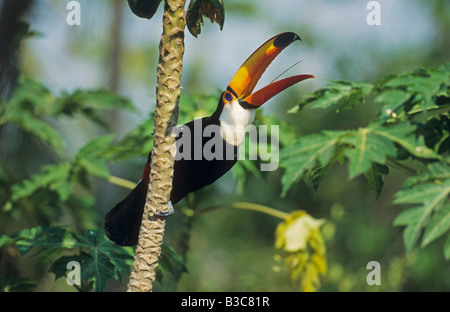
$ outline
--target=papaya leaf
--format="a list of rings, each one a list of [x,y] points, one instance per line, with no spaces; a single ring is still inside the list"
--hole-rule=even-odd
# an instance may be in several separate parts
[[[335,154],[337,144],[342,133],[340,132],[330,132],[326,133],[309,135],[301,138],[291,145],[287,146],[280,151],[280,166],[286,169],[282,177],[282,196],[285,196],[290,187],[303,177],[310,170],[316,167],[318,162],[323,166],[327,166]]]
[[[433,216],[428,225],[424,234],[422,242],[421,247],[424,247],[443,235],[445,233],[450,230],[450,204],[447,204],[436,212]]]
[[[383,87],[383,90],[402,89],[406,91],[407,93],[415,96],[415,103],[417,106],[412,108],[414,113],[436,107],[436,96],[440,94],[450,83],[450,70],[444,66],[436,69],[432,68],[428,69],[418,69],[412,72],[395,77],[386,82]]]
[[[77,113],[83,115],[92,121],[106,128],[109,126],[103,117],[102,110],[121,109],[134,110],[132,103],[127,99],[106,90],[77,90],[73,93],[63,92],[59,97],[52,94],[42,83],[26,77],[20,77],[19,84],[10,100],[1,99],[0,112],[0,125],[8,123],[13,124],[36,137],[52,147],[61,154],[64,143],[63,139],[59,132],[48,122],[62,116],[72,116]]]
[[[404,240],[407,251],[410,252],[419,239],[423,229],[425,232],[421,246],[426,246],[449,230],[448,201],[450,193],[450,179],[448,176],[450,171],[448,166],[445,166],[433,164],[428,167],[429,171],[419,176],[408,179],[399,191],[395,195],[394,204],[412,204],[416,206],[403,212],[394,220],[394,225],[399,226],[407,225],[404,234]],[[444,171],[436,172],[438,167]]]
[[[443,162],[432,162],[427,167],[428,170],[424,172],[417,176],[411,177],[406,180],[403,186],[404,189],[410,188],[416,185],[421,184],[426,182],[441,181],[450,179],[450,166]]]
[[[103,156],[110,160],[119,161],[129,159],[135,157],[146,157],[149,152],[152,148],[153,144],[153,118],[149,118],[145,120],[121,139],[114,142],[107,148],[103,152]]]
[[[295,107],[290,110],[290,112],[297,112],[307,105],[308,105],[312,108],[328,108],[332,106],[336,107],[337,112],[338,111],[349,109],[355,105],[360,104],[365,102],[365,97],[370,94],[373,88],[373,85],[363,82],[335,81],[329,81],[331,84],[317,90],[298,103]]]
[[[102,230],[89,230],[81,234],[76,235],[78,242],[78,246],[83,248],[84,252],[79,257],[81,268],[81,278],[84,283],[89,281],[93,282],[94,291],[103,291],[107,281],[111,279],[115,279],[120,280],[120,275],[124,274],[128,275],[130,273],[133,260],[133,252],[131,247],[125,248],[117,246],[107,239]]]
[[[33,290],[37,283],[36,281],[29,278],[18,276],[8,276],[1,271],[0,272],[0,292],[29,292]]]
[[[432,149],[428,148],[424,142],[423,137],[419,136],[416,136],[414,132],[416,131],[417,127],[411,123],[406,122],[388,126],[379,126],[372,131],[379,137],[383,137],[397,144],[406,150],[412,155],[418,158],[433,159],[439,159],[439,155],[435,153]]]
[[[77,90],[71,93],[63,92],[61,96],[55,101],[52,115],[56,117],[61,115],[72,116],[78,113],[84,116],[90,120],[105,128],[108,128],[108,124],[103,117],[102,111],[106,110],[119,109],[134,111],[135,109],[131,102],[127,99],[117,95],[107,90]]]
[[[81,280],[83,284],[92,286],[95,291],[102,291],[108,280],[113,279],[120,281],[123,275],[128,276],[132,268],[134,256],[134,251],[132,247],[126,247],[118,246],[106,238],[103,229],[93,230],[88,230],[80,234],[74,232],[65,227],[59,226],[52,227],[37,227],[23,230],[13,235],[0,235],[0,247],[15,246],[22,255],[35,251],[31,256],[38,255],[39,262],[51,262],[50,272],[55,273],[56,278],[63,277],[68,272],[67,264],[72,261],[76,261],[80,264],[81,272]],[[163,273],[188,272],[182,259],[170,245],[163,244],[159,268]],[[72,255],[67,255],[68,250],[72,251]]]
[[[374,102],[384,103],[384,104],[381,110],[381,120],[384,122],[392,117],[397,118],[401,117],[401,113],[404,111],[409,111],[412,104],[406,103],[412,99],[412,95],[405,91],[400,89],[390,89],[381,93],[375,98]]]
[[[439,97],[449,97],[450,75],[450,65],[448,64],[437,68],[420,69],[400,75],[387,75],[380,80],[376,87],[379,92],[377,97],[375,98],[375,102],[383,103],[381,114],[382,121],[393,120],[410,120],[418,115],[426,116],[427,112],[440,109],[442,105],[439,102]]]
[[[212,23],[216,22],[220,26],[220,30],[222,30],[224,25],[225,15],[223,0],[191,0],[186,15],[186,20],[188,29],[191,34],[196,38],[201,32],[201,27],[203,24],[203,16],[209,18]]]
[[[63,142],[62,137],[59,132],[46,122],[43,117],[38,116],[34,115],[27,111],[16,108],[18,107],[12,108],[12,104],[6,106],[1,118],[0,119],[0,125],[7,123],[13,124],[18,127],[30,134],[41,140],[53,148],[58,152],[62,152]]]
[[[88,173],[94,176],[106,179],[109,177],[109,170],[106,163],[107,159],[106,154],[114,137],[113,135],[105,135],[94,139],[85,144],[77,153],[75,157],[74,164],[79,166],[85,170]]]
[[[444,255],[446,260],[450,260],[450,234],[448,234],[447,238],[444,244]]]
[[[182,259],[176,252],[172,247],[166,244],[162,244],[161,255],[159,260],[159,264],[158,269],[160,273],[157,277],[158,280],[162,282],[165,275],[169,272],[177,274],[180,273],[187,273],[188,271]]]
[[[377,135],[372,127],[370,126],[366,128],[361,128],[356,131],[351,132],[352,135],[345,136],[341,141],[354,147],[346,150],[345,155],[349,160],[349,178],[350,180],[359,175],[367,172],[370,170],[373,163],[384,164],[388,156],[396,156],[396,151],[394,145],[390,140],[382,136]]]
[[[57,194],[61,201],[66,201],[69,197],[72,190],[72,184],[70,180],[71,163],[64,162],[59,164],[43,166],[42,171],[33,175],[28,179],[23,180],[11,187],[12,192],[11,199],[13,202],[25,197],[28,197],[40,189],[48,189]]]
[[[372,163],[370,168],[368,171],[364,172],[364,177],[365,177],[369,187],[375,194],[375,196],[377,199],[380,195],[384,185],[384,176],[389,174],[389,168],[386,166],[381,164],[373,163]]]

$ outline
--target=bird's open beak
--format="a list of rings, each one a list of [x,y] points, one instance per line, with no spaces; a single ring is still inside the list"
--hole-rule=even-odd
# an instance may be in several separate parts
[[[316,78],[312,75],[297,75],[274,82],[268,85],[254,93],[252,93],[257,83],[266,69],[269,65],[281,51],[293,42],[302,39],[296,34],[291,32],[287,32],[278,35],[270,39],[258,48],[244,63],[240,68],[230,83],[227,89],[235,95],[241,103],[247,104],[251,107],[257,108],[274,96],[289,87],[299,82],[309,78]]]

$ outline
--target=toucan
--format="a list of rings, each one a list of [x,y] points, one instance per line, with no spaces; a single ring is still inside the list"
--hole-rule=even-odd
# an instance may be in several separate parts
[[[189,193],[193,192],[213,183],[231,169],[238,160],[238,148],[245,135],[245,128],[253,123],[256,109],[278,93],[295,84],[306,79],[316,77],[306,74],[293,76],[273,82],[259,90],[252,93],[258,81],[268,66],[282,50],[293,42],[301,39],[298,35],[292,32],[286,32],[274,36],[263,44],[244,62],[220,97],[215,112],[210,116],[195,120],[181,126],[176,139],[176,153],[186,153],[187,157],[175,158],[170,204],[176,204]],[[149,180],[149,175],[151,156],[150,152],[141,180],[128,196],[113,207],[107,214],[105,218],[105,232],[108,238],[117,244],[123,246],[136,246],[143,213]],[[207,127],[214,127],[219,130],[216,134],[220,144],[214,147],[223,153],[223,157],[216,157],[212,158],[197,154],[207,145],[211,137],[202,134]],[[191,142],[190,146],[177,144],[181,142]],[[183,150],[190,147],[190,151]]]

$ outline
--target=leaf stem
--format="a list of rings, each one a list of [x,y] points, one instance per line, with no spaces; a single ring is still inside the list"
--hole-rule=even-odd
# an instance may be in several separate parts
[[[230,205],[222,205],[212,206],[201,210],[195,213],[193,217],[198,217],[206,213],[220,209],[239,209],[246,210],[255,211],[273,216],[284,220],[288,218],[289,214],[264,205],[257,204],[245,202],[236,202]]]
[[[107,180],[109,182],[116,185],[132,190],[136,187],[136,183],[132,182],[128,180],[124,179],[114,176],[109,176]]]

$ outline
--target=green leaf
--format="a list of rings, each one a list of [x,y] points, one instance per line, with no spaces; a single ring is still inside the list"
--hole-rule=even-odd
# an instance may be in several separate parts
[[[9,101],[5,101],[0,107],[0,124],[9,123],[13,124],[43,141],[60,152],[63,145],[63,141],[61,135],[50,125],[46,122],[45,118],[49,116],[54,99],[49,90],[42,84],[34,80],[27,78],[20,78],[19,83],[12,97]]]
[[[361,82],[335,81],[330,81],[331,84],[323,88],[319,89],[310,95],[308,96],[297,105],[299,111],[301,109],[308,104],[313,108],[328,108],[332,106],[336,106],[338,111],[352,108],[356,104],[364,103],[365,97],[370,94],[373,88],[372,84]],[[295,112],[296,110],[292,110],[289,112]]]
[[[427,167],[428,171],[424,172],[417,176],[408,178],[404,183],[403,188],[410,188],[415,185],[427,182],[440,181],[447,180],[445,179],[450,179],[450,167],[446,163],[442,162],[432,162]]]
[[[108,123],[104,120],[102,111],[116,109],[124,109],[132,111],[136,109],[128,99],[122,97],[107,90],[76,90],[75,92],[71,93],[64,92],[54,103],[53,107],[52,116],[59,116],[61,115],[72,116],[77,113],[80,113],[92,121],[108,129]]]
[[[384,88],[390,89],[391,88],[398,89],[403,88],[410,94],[414,94],[416,97],[416,102],[419,107],[416,109],[424,110],[435,107],[435,98],[443,89],[443,85],[450,85],[450,73],[445,71],[445,67],[441,67],[440,69],[419,69],[412,72],[394,78],[385,83]]]
[[[447,237],[447,238],[444,244],[444,256],[446,260],[450,260],[450,233]]]
[[[396,226],[401,226],[405,225],[407,226],[403,233],[403,237],[405,245],[407,252],[411,252],[419,236],[421,229],[420,222],[422,217],[424,213],[424,207],[415,208],[409,209],[403,212],[394,220],[393,224]]]
[[[282,149],[280,153],[280,166],[286,169],[286,170],[282,178],[282,183],[283,187],[282,192],[282,196],[285,196],[290,187],[304,176],[307,171],[313,169],[318,162],[323,166],[327,166],[335,154],[337,142],[342,133],[340,132],[329,132],[322,134],[314,134],[307,136],[301,138],[291,145]]]
[[[9,276],[5,275],[1,270],[0,273],[0,292],[29,292],[33,290],[37,283],[36,281],[29,278],[17,276]]]
[[[201,32],[201,27],[203,24],[203,16],[209,18],[212,23],[216,22],[220,26],[220,30],[222,30],[225,18],[225,12],[224,7],[223,0],[191,0],[186,14],[186,18],[187,26],[191,34],[196,38]]]
[[[423,137],[418,137],[414,135],[416,129],[416,125],[405,122],[390,126],[379,126],[374,129],[374,134],[387,139],[399,145],[405,149],[411,154],[416,157],[420,158],[431,159],[439,159],[439,155],[437,154],[431,149],[426,146],[423,140]]]
[[[119,271],[126,271],[126,272],[130,269],[129,265],[132,261],[134,255],[133,248],[129,247],[123,247],[115,245],[112,241],[108,240],[105,235],[103,229],[97,230],[89,230],[78,236],[79,246],[87,248],[90,254],[95,258],[96,254],[100,252],[104,254]]]
[[[450,180],[444,180],[446,181],[428,182],[416,185],[407,188],[403,188],[395,194],[394,204],[414,204],[419,205],[418,207],[409,209],[398,216],[394,221],[394,225],[407,225],[404,234],[405,247],[409,253],[419,238],[422,230],[427,226],[428,226],[433,213],[440,210],[450,194]],[[433,230],[433,226],[429,233],[428,242],[425,242],[425,246],[430,240],[435,239],[442,227]]]
[[[382,189],[384,185],[384,178],[383,176],[388,174],[389,173],[389,169],[387,166],[375,163],[372,163],[372,164],[369,170],[364,173],[364,175],[368,184],[370,189],[375,193],[376,198],[378,198],[381,193]]]
[[[9,109],[18,112],[26,112],[34,116],[48,115],[51,111],[54,98],[49,89],[39,82],[30,78],[24,77],[19,78],[19,84],[15,90],[11,99],[6,104]]]
[[[6,110],[0,120],[0,124],[5,123],[9,123],[13,124],[34,136],[53,147],[57,152],[61,152],[63,145],[63,140],[59,132],[39,117],[32,114],[26,111],[18,109],[9,109],[7,106]]]
[[[399,204],[430,203],[436,205],[442,200],[446,199],[446,196],[450,190],[450,180],[444,180],[446,181],[436,183],[430,182],[419,184],[407,189],[403,189],[396,193],[394,203]]]
[[[114,266],[109,260],[107,256],[103,253],[99,252],[94,252],[87,254],[83,254],[83,258],[81,276],[82,282],[87,283],[85,282],[93,281],[93,286],[95,291],[98,292],[102,291],[105,287],[108,280],[113,279],[118,279],[117,271]]]
[[[53,147],[58,152],[62,152],[63,140],[60,134],[49,122],[52,118],[56,118],[62,115],[68,116],[72,116],[76,113],[80,113],[101,126],[108,127],[107,123],[103,117],[102,110],[111,109],[123,109],[134,110],[132,103],[128,100],[107,90],[77,90],[72,93],[65,92],[58,98],[52,95],[50,91],[41,83],[29,78],[21,78],[19,84],[12,97],[9,101],[2,101],[2,105],[0,105],[0,125],[8,123],[13,124],[43,141]]]
[[[415,115],[439,108],[437,101],[438,96],[444,96],[448,97],[448,88],[450,85],[450,74],[449,65],[437,68],[421,69],[400,75],[390,75],[383,77],[377,85],[379,94],[374,101],[384,103],[382,111],[382,119],[385,120],[390,117],[411,119]]]
[[[102,229],[98,230],[89,230],[81,234],[70,233],[73,243],[72,247],[82,248],[83,251],[79,254],[61,257],[53,263],[50,269],[57,277],[62,277],[67,271],[66,266],[69,261],[76,261],[80,263],[81,271],[81,280],[84,285],[92,283],[95,291],[102,291],[108,280],[113,279],[120,280],[122,274],[128,275],[131,271],[133,260],[133,251],[131,247],[121,247],[117,246],[107,239]]]
[[[87,171],[86,172],[94,176],[106,179],[109,177],[109,170],[104,159],[100,159],[91,157],[86,157],[78,160],[78,164],[83,168]]]
[[[28,179],[24,180],[19,183],[12,186],[11,189],[12,191],[11,200],[16,201],[22,198],[30,196],[38,190],[41,189],[48,189],[58,194],[61,201],[66,201],[70,195],[72,189],[72,185],[70,181],[70,177],[71,163],[59,163],[61,164],[47,165],[42,168],[42,172],[37,173],[33,175]]]
[[[75,157],[75,158],[92,157],[101,157],[110,146],[111,143],[114,138],[114,135],[110,134],[106,135],[95,138],[87,142],[77,153]]]
[[[421,247],[425,247],[426,246],[441,236],[450,229],[450,204],[445,205],[434,214],[432,219],[428,225],[423,238],[422,242]]]
[[[115,142],[104,151],[104,156],[109,159],[117,161],[124,160],[136,157],[145,157],[151,151],[153,144],[153,124],[154,126],[153,118],[149,118],[145,120],[133,130],[124,137],[116,142]]]
[[[109,177],[109,170],[106,163],[107,158],[106,155],[112,141],[114,137],[113,135],[106,135],[94,139],[90,141],[81,148],[76,155],[74,163],[79,165],[82,168],[88,173],[95,176],[106,179]]]
[[[72,261],[76,261],[79,262],[80,258],[76,255],[71,255],[67,256],[63,256],[54,261],[51,265],[49,269],[49,272],[51,272],[55,274],[55,280],[65,276],[68,270],[67,268],[67,264]]]
[[[54,226],[55,227],[40,227],[36,228],[35,234],[32,238],[28,239],[29,245],[30,248],[37,247],[44,249],[57,249],[64,248],[69,249],[74,248],[77,244],[77,242],[70,231],[66,228],[59,226],[58,227]]]
[[[381,110],[381,117],[383,121],[392,117],[397,118],[405,108],[401,106],[406,105],[406,102],[412,97],[411,94],[399,89],[390,89],[381,93],[375,98],[374,102],[385,103]]]
[[[34,255],[38,255],[38,263],[47,262],[49,261],[59,254],[65,249],[70,249],[75,247],[77,243],[70,231],[62,227],[37,227],[29,229],[25,229],[11,236],[0,235],[0,247],[4,247],[10,245],[15,245],[20,253],[23,255],[37,247],[40,251]]]
[[[419,221],[423,213],[423,207],[417,207],[419,208],[414,208],[408,209],[399,214],[394,220],[393,224],[396,226],[402,226],[411,224],[416,223]]]
[[[37,228],[25,229],[13,235],[0,235],[0,247],[11,245],[15,245],[22,254],[26,254],[35,248],[39,248],[39,261],[53,262],[50,271],[56,274],[57,278],[63,276],[67,271],[66,266],[69,261],[77,261],[81,264],[82,280],[83,283],[92,283],[96,291],[102,291],[108,279],[115,279],[120,280],[122,274],[128,275],[131,271],[134,254],[132,247],[121,247],[108,240],[104,234],[103,229],[95,230],[89,230],[81,234],[76,234],[64,227],[35,227]],[[60,257],[63,250],[81,249],[81,253],[68,256]],[[59,259],[54,261],[55,257]]]
[[[349,158],[349,178],[350,180],[359,175],[369,171],[373,163],[384,164],[386,161],[386,157],[396,155],[396,151],[393,143],[385,137],[376,134],[373,127],[369,126],[368,128],[360,128],[355,132],[351,132],[352,135],[346,136],[341,141],[354,147],[345,151],[345,155]]]
[[[161,255],[159,260],[159,264],[158,268],[160,272],[159,277],[157,276],[158,280],[163,281],[164,275],[168,272],[177,273],[187,273],[188,271],[185,265],[183,260],[176,252],[172,247],[166,244],[163,244],[161,250]]]

